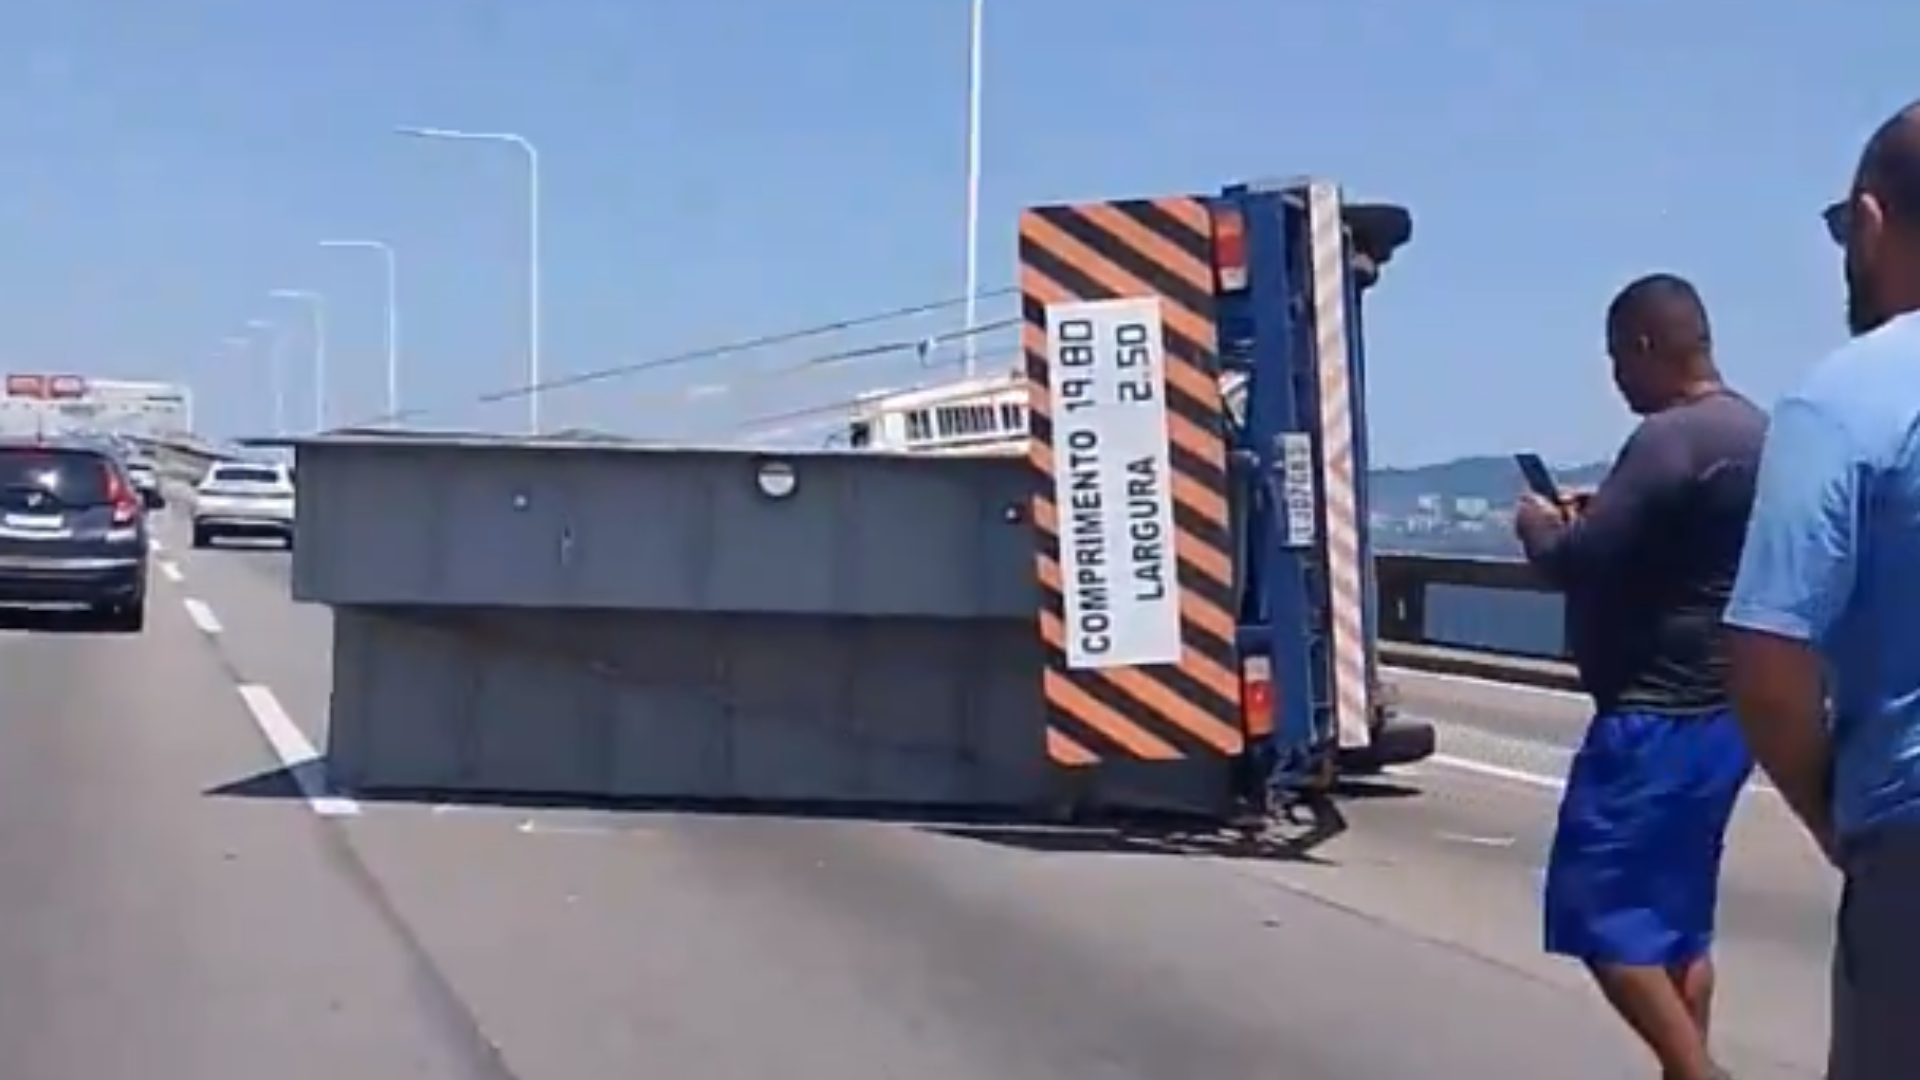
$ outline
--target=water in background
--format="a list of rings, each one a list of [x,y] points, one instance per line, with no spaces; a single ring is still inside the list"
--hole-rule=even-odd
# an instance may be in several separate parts
[[[1532,656],[1559,657],[1564,650],[1564,629],[1561,597],[1549,594],[1514,592],[1453,585],[1432,585],[1426,591],[1426,636],[1429,643]]]

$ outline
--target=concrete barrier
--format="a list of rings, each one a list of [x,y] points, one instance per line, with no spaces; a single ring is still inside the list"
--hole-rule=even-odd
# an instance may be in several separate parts
[[[169,478],[185,482],[197,481],[213,462],[232,459],[236,455],[232,452],[186,436],[164,439],[140,437],[132,438],[151,454],[159,470]]]
[[[1548,596],[1555,595],[1526,564],[1516,560],[1390,553],[1376,557],[1382,660],[1388,664],[1418,670],[1463,675],[1516,684],[1562,689],[1578,689],[1578,677],[1559,640],[1537,643],[1534,647],[1495,652],[1481,643],[1450,639],[1434,609],[1437,590],[1460,593]]]
[[[1579,691],[1580,682],[1576,669],[1566,662],[1525,657],[1504,656],[1485,652],[1427,644],[1383,641],[1380,647],[1380,661],[1392,668],[1462,676],[1515,685],[1567,691]]]

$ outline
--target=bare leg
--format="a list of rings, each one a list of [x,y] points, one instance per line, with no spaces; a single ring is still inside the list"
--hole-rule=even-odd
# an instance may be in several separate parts
[[[1671,969],[1670,974],[1695,1021],[1703,1042],[1710,1043],[1712,1005],[1716,979],[1714,966],[1709,955],[1703,955],[1695,960]]]
[[[1709,1054],[1704,1033],[1689,1002],[1672,973],[1666,967],[1595,964],[1589,967],[1607,1000],[1654,1054],[1667,1080],[1714,1080],[1721,1075]]]

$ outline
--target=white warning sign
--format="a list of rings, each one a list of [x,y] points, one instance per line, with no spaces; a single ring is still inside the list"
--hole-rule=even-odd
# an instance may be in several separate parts
[[[1047,320],[1053,406],[1054,479],[1069,669],[1091,669],[1179,663],[1182,646],[1160,302],[1156,297],[1048,305]]]
[[[1284,514],[1284,546],[1290,549],[1302,549],[1312,547],[1317,539],[1317,518],[1318,496],[1311,436],[1302,432],[1288,432],[1280,436]]]

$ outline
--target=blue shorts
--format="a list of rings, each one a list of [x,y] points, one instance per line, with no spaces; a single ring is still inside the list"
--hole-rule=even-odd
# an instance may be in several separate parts
[[[1544,888],[1546,950],[1594,964],[1679,966],[1705,955],[1712,945],[1719,873],[1726,832],[1740,791],[1752,770],[1752,760],[1731,709],[1681,717],[1626,712],[1595,717],[1573,761],[1562,800]]]

